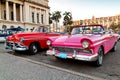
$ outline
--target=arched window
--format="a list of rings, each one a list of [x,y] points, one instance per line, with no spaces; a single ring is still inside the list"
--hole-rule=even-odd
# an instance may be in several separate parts
[[[44,21],[44,15],[42,13],[41,18],[41,22],[43,25]]]
[[[2,27],[3,30],[6,30],[7,28],[6,24],[5,26],[4,24]]]
[[[37,23],[39,23],[39,13],[37,13]]]
[[[10,26],[10,28],[14,28],[14,26]]]
[[[33,24],[35,21],[34,16],[35,16],[33,11],[32,13],[32,20]]]

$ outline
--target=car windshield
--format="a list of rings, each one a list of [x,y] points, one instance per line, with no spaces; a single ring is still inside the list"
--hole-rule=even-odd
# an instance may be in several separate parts
[[[104,32],[103,28],[100,26],[81,26],[79,27],[72,28],[74,29],[72,31],[71,34],[100,34]]]
[[[50,32],[49,27],[37,27],[37,28],[32,31],[35,32],[43,32],[47,33]]]

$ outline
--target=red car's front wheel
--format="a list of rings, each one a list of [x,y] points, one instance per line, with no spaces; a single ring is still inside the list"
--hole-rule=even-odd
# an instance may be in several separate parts
[[[29,48],[30,55],[31,54],[36,54],[38,51],[38,46],[34,43],[32,43]]]

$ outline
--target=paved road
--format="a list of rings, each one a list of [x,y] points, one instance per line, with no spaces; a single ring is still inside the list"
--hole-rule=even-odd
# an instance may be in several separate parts
[[[3,44],[0,44],[1,48],[0,49],[0,80],[93,80],[86,76],[86,77],[78,75],[76,75],[72,73],[66,71],[55,69],[49,66],[43,64],[37,63],[36,62],[31,60],[32,61],[25,59],[27,58],[22,58],[17,56],[6,53],[6,52],[3,48]]]
[[[47,66],[41,65],[40,65],[32,63],[20,58],[6,53],[2,54],[0,52],[0,80],[91,80],[93,79],[86,78],[81,76],[75,75],[62,71],[46,67]]]
[[[105,56],[103,66],[99,67],[92,66],[94,65],[92,63],[79,61],[73,60],[57,60],[52,56],[47,56],[45,55],[45,51],[41,51],[41,52],[35,55],[27,55],[27,53],[15,53],[14,55],[29,59],[40,62],[52,65],[58,67],[63,68],[61,69],[69,70],[74,72],[81,73],[95,77],[98,77],[104,79],[102,78],[109,80],[120,80],[120,51],[119,46],[120,48],[120,41],[118,44],[117,51],[115,52],[108,52],[110,53]],[[7,52],[4,50],[1,51],[0,49],[0,51],[3,53]],[[1,47],[4,44],[0,44]],[[10,53],[11,54],[9,51],[8,54]]]

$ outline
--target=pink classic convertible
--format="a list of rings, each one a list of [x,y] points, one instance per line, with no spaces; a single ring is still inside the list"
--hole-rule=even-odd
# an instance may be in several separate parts
[[[53,55],[57,58],[60,59],[58,58],[66,59],[68,58],[73,59],[86,61],[90,61],[94,62],[96,66],[101,66],[103,62],[103,58],[105,54],[106,54],[110,51],[114,51],[116,50],[116,46],[118,38],[118,36],[117,35],[113,33],[109,33],[105,32],[104,27],[103,29],[102,25],[87,25],[85,26],[79,26],[73,27],[71,34],[71,35],[57,37],[53,37],[49,38],[48,42],[47,40],[47,46],[48,44],[50,48],[49,49],[46,53],[48,55]]]

